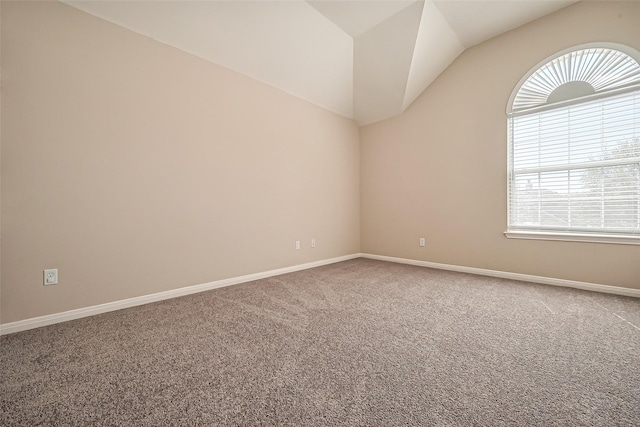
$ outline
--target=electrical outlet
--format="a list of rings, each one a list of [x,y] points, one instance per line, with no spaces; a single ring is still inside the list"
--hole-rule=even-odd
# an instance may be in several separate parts
[[[419,241],[419,246],[421,247],[425,247],[425,238],[420,238]]]
[[[55,285],[58,284],[58,270],[56,269],[46,269],[48,270],[44,270],[44,278],[43,285],[47,286],[51,285]]]
[[[301,247],[300,241],[296,241],[295,243],[295,247],[297,251],[298,250],[302,248]]]
[[[317,240],[313,239],[311,241],[311,247],[314,248],[316,247],[316,241]]]

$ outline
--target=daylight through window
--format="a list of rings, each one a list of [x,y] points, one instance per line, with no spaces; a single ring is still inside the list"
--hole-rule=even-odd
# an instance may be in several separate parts
[[[512,98],[508,115],[509,129],[509,152],[508,237],[602,241],[640,244],[640,66],[637,52],[600,47],[592,47],[571,51],[556,57],[535,70],[519,87]]]

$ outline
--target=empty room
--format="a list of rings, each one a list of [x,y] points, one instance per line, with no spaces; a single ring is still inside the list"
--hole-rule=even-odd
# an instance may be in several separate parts
[[[1,0],[0,11],[0,426],[198,426],[640,426],[640,1],[510,0],[253,1]]]

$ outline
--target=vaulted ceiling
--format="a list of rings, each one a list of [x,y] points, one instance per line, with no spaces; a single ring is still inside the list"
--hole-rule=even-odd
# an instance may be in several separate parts
[[[186,1],[62,0],[67,4],[91,14],[246,75],[337,113],[354,119],[360,124],[372,123],[401,113],[465,49],[571,4],[578,0],[438,0],[411,1],[397,0],[330,0]]]

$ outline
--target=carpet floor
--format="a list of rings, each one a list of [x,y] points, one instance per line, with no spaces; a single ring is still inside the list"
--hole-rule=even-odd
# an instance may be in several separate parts
[[[265,426],[503,426],[640,426],[640,299],[458,273],[364,259],[357,259],[0,337],[0,425],[105,426]]]

